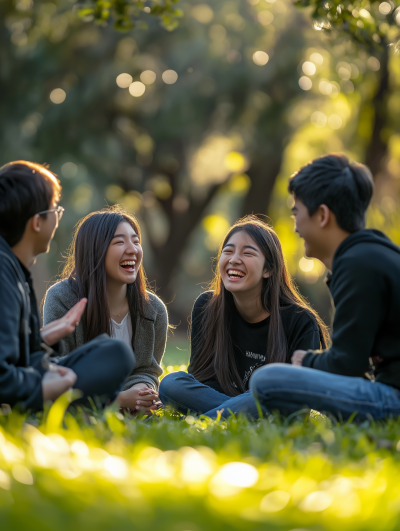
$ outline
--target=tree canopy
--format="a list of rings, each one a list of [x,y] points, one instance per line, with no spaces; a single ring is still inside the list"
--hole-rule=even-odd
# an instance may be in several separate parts
[[[100,26],[81,18],[68,0],[30,3],[27,10],[16,9],[13,0],[0,2],[0,87],[3,98],[0,102],[0,157],[2,163],[19,157],[47,163],[63,180],[63,204],[68,207],[51,251],[49,263],[69,246],[72,229],[78,218],[106,204],[122,203],[139,217],[144,229],[145,264],[151,280],[156,279],[162,296],[168,301],[178,294],[174,306],[187,308],[210,276],[210,258],[230,223],[246,213],[269,214],[280,237],[292,272],[306,285],[316,283],[323,273],[317,262],[307,261],[293,231],[288,208],[287,177],[303,164],[326,151],[341,151],[370,165],[378,184],[375,226],[390,225],[393,238],[398,232],[393,206],[400,164],[400,112],[399,99],[400,73],[393,46],[367,50],[343,32],[332,38],[332,33],[313,30],[308,13],[285,0],[241,2],[217,0],[212,3],[180,2],[185,21],[170,33],[161,27],[156,17],[148,16],[148,29],[117,33],[111,24]]]

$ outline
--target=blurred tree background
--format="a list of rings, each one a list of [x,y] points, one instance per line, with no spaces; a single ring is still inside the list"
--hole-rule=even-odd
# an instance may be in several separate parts
[[[311,7],[299,9],[288,0],[229,0],[165,2],[169,12],[152,13],[158,2],[139,2],[140,20],[128,32],[118,32],[95,11],[80,11],[74,0],[1,0],[0,5],[0,164],[19,158],[48,163],[62,180],[65,214],[48,256],[41,257],[34,268],[37,291],[42,297],[49,282],[56,279],[78,218],[94,210],[119,202],[138,217],[143,231],[144,263],[149,279],[168,306],[172,323],[179,324],[174,341],[187,334],[187,321],[194,299],[206,286],[212,275],[212,259],[226,230],[237,218],[249,213],[267,215],[280,236],[288,264],[301,290],[329,324],[330,302],[323,280],[325,271],[320,262],[304,257],[303,244],[294,233],[286,179],[310,159],[336,150],[371,166],[377,187],[368,222],[400,243],[398,208],[400,175],[400,67],[396,47],[400,22],[394,2],[358,2],[357,6],[312,3]]]

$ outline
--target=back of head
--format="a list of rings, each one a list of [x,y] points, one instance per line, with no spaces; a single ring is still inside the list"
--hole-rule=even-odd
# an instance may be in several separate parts
[[[50,209],[52,201],[58,201],[61,190],[59,182],[54,174],[40,164],[24,161],[14,161],[0,168],[0,234],[11,247],[17,244],[23,236],[28,220],[36,214]]]
[[[354,162],[350,162],[346,156],[338,154],[331,154],[314,160],[302,168],[290,179],[288,187],[290,193],[307,207],[309,215],[312,216],[322,204],[326,205],[335,215],[337,223],[342,230],[352,233],[365,227],[365,214],[373,195],[374,187],[372,176],[367,166]]]

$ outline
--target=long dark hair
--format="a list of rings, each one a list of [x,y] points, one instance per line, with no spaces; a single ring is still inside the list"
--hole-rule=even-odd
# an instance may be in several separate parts
[[[264,278],[260,295],[263,308],[270,313],[270,324],[267,349],[268,363],[279,362],[285,362],[287,355],[287,343],[280,315],[280,308],[294,304],[313,315],[319,327],[322,348],[326,348],[328,336],[327,328],[319,316],[300,294],[289,273],[285,262],[280,242],[274,230],[255,216],[246,216],[234,224],[228,232],[222,243],[217,257],[218,261],[225,246],[233,235],[240,231],[246,232],[258,245],[265,258],[265,267],[271,274],[268,278]],[[201,351],[194,362],[191,371],[194,377],[202,383],[216,376],[223,390],[228,396],[236,396],[245,390],[237,369],[230,329],[231,317],[234,310],[234,302],[232,294],[225,288],[217,265],[214,273],[214,277],[210,285],[213,294],[201,314],[199,332],[202,346]]]
[[[61,277],[69,280],[79,299],[86,297],[88,302],[82,317],[85,343],[103,333],[111,334],[109,303],[108,305],[105,259],[108,248],[120,223],[128,222],[141,240],[140,226],[135,218],[117,205],[88,215],[77,224],[66,262]],[[147,281],[143,267],[141,264],[135,282],[127,285],[127,298],[132,324],[132,347],[134,342],[137,316],[144,317],[144,306],[149,297],[146,291]]]

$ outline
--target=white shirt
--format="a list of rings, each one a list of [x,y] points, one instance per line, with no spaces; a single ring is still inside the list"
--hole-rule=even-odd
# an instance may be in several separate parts
[[[117,323],[112,319],[110,319],[111,329],[111,336],[117,339],[121,340],[131,347],[132,347],[132,325],[129,311],[121,322],[122,323]]]

